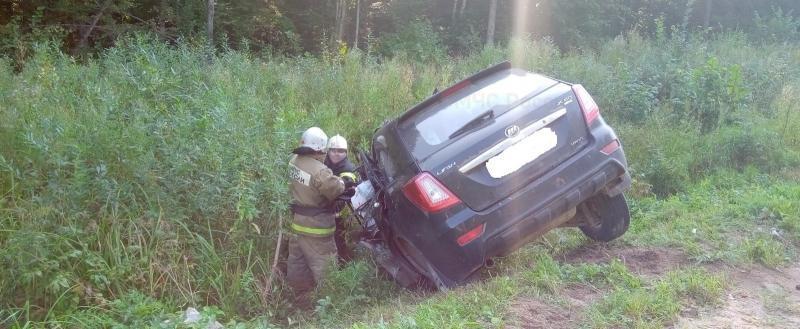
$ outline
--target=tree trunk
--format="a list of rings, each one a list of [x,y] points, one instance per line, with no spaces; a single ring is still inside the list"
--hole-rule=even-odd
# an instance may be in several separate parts
[[[453,0],[453,6],[451,16],[451,24],[452,26],[455,22],[456,16],[457,13],[459,0]]]
[[[333,31],[330,36],[332,45],[336,46],[337,42],[338,33],[340,17],[340,10],[341,0],[335,0],[336,5],[335,10],[335,18],[334,22]]]
[[[213,36],[214,22],[213,24],[214,16],[215,4],[215,0],[207,0],[207,27],[208,49],[208,60],[211,61],[214,47]]]
[[[338,43],[344,41],[344,26],[347,10],[346,0],[337,0],[336,28],[336,42]]]
[[[494,44],[494,40],[495,24],[496,14],[497,0],[491,0],[490,5],[490,9],[488,22],[487,37],[486,46],[491,48]]]
[[[166,23],[167,19],[166,15],[167,11],[167,0],[161,0],[160,3],[159,13],[157,17],[158,17],[158,27],[159,33],[162,37],[166,35]]]
[[[360,23],[360,14],[361,0],[356,0],[356,15],[355,30],[354,34],[355,34],[353,43],[352,47],[354,48],[358,48],[359,35]]]
[[[98,22],[102,16],[104,12],[111,3],[111,0],[107,0],[93,18],[91,24],[82,31],[77,49],[80,51],[84,49],[88,46],[88,39],[92,32],[96,27]]]
[[[707,29],[710,27],[710,20],[712,5],[712,0],[706,0],[705,3],[705,7],[704,24],[704,28]]]
[[[462,17],[464,16],[465,7],[466,7],[467,0],[462,0],[460,9],[459,16]]]

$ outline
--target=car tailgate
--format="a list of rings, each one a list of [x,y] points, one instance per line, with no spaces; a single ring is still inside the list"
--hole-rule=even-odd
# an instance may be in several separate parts
[[[588,144],[588,132],[581,109],[569,85],[562,83],[556,83],[545,90],[507,110],[482,127],[464,134],[419,162],[420,168],[433,174],[468,206],[477,211],[485,209],[505,198],[566,160]]]

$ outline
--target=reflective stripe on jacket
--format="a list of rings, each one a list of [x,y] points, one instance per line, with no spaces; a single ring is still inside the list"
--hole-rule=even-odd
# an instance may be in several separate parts
[[[346,177],[350,178],[353,182],[358,183],[359,181],[358,175],[356,173],[356,166],[346,157],[341,161],[337,163],[333,163],[330,159],[330,157],[326,156],[324,163],[327,166],[332,170],[333,174],[342,178]],[[345,214],[344,209],[345,211],[346,206],[344,202],[338,201],[334,207],[338,217],[342,218]]]
[[[344,191],[344,185],[341,179],[333,174],[331,170],[321,162],[322,155],[317,156],[309,155],[294,155],[289,162],[290,191],[292,198],[292,203],[295,207],[307,209],[321,209],[318,213],[299,211],[293,211],[292,229],[299,234],[315,236],[328,236],[333,234],[335,227],[334,214],[331,208],[332,201]]]
[[[318,236],[323,237],[332,235],[335,231],[335,227],[325,228],[306,227],[292,222],[291,227],[296,233],[301,234],[312,236]]]

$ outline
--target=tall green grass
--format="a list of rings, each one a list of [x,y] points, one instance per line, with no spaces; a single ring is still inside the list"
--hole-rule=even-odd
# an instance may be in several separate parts
[[[647,40],[633,34],[614,40],[597,52],[562,53],[549,41],[513,42],[509,48],[489,48],[464,58],[430,64],[368,56],[357,52],[293,58],[273,57],[261,58],[235,51],[220,52],[209,64],[202,47],[185,44],[171,47],[140,35],[81,63],[43,44],[18,72],[8,59],[0,62],[0,325],[43,325],[56,321],[68,327],[87,321],[137,326],[129,312],[156,319],[189,306],[217,305],[207,313],[228,320],[266,316],[267,323],[296,316],[280,281],[263,301],[259,290],[269,273],[279,217],[286,215],[287,192],[284,165],[302,130],[313,124],[346,137],[363,149],[375,128],[433,92],[490,65],[511,58],[520,66],[587,86],[600,105],[603,115],[620,133],[641,197],[666,197],[682,192],[720,170],[774,173],[792,171],[798,164],[800,117],[797,92],[800,87],[800,47],[792,44],[752,44],[737,34],[721,35],[712,40],[688,36]],[[774,206],[775,211],[789,211],[783,224],[794,235],[798,227],[793,203]],[[772,247],[753,238],[742,253],[757,258]],[[351,311],[353,303],[332,305],[333,314]],[[366,292],[367,304],[383,303]]]

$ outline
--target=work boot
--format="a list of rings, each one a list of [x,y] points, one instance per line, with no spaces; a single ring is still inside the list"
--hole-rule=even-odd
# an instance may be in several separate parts
[[[347,265],[347,264],[353,260],[353,257],[352,252],[349,248],[345,247],[346,248],[338,249],[337,247],[337,262],[339,266],[340,269]]]
[[[293,306],[297,309],[305,311],[314,310],[313,291],[312,290],[306,290],[294,292],[294,297],[292,301]]]

